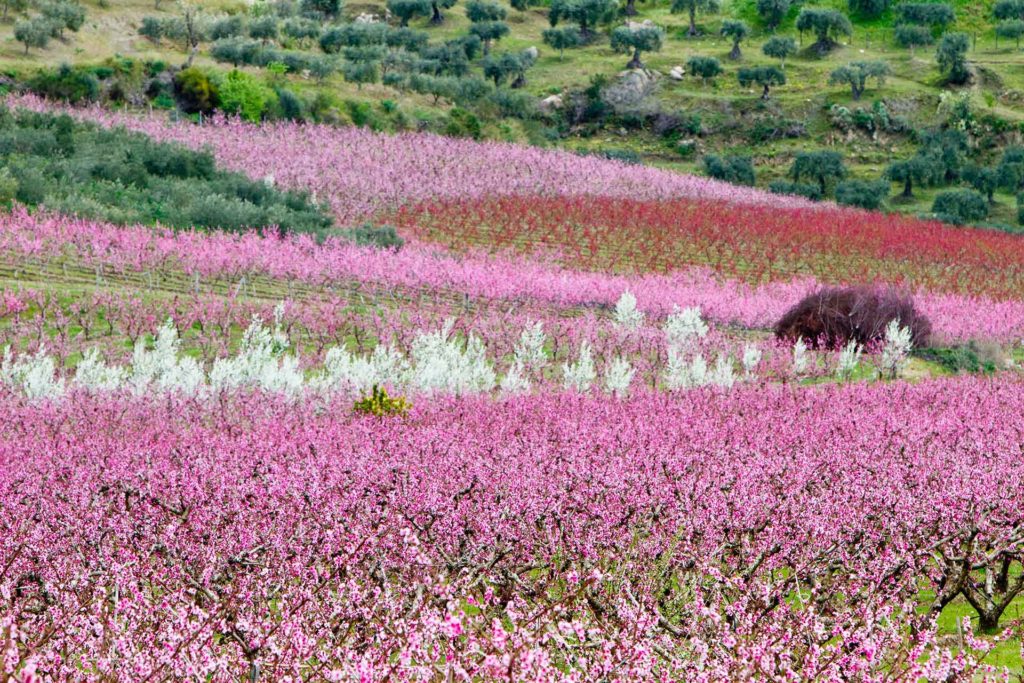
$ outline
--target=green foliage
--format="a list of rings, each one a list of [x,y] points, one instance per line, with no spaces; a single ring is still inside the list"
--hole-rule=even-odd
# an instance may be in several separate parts
[[[786,59],[797,53],[797,45],[795,40],[791,37],[774,36],[767,41],[763,46],[762,51],[766,56],[779,59],[784,69]]]
[[[321,32],[320,23],[314,20],[302,17],[288,19],[281,25],[281,33],[287,37],[297,41],[304,41],[318,38]]]
[[[143,18],[139,30],[139,34],[154,43],[159,43],[164,36],[164,23],[160,18],[149,16]]]
[[[692,36],[697,35],[696,16],[698,12],[715,12],[719,10],[721,6],[719,0],[672,0],[670,9],[672,13],[688,13],[690,25],[688,33]]]
[[[507,11],[505,7],[492,0],[470,0],[466,4],[465,9],[466,15],[469,20],[474,23],[482,22],[503,21],[507,18]]]
[[[216,86],[205,72],[196,67],[192,67],[181,71],[175,76],[175,92],[178,100],[183,110],[189,113],[210,113],[219,103],[219,96]]]
[[[592,29],[597,25],[611,21],[615,15],[618,8],[617,0],[551,0],[548,16],[549,22],[552,27],[556,27],[563,21],[577,25],[584,40],[590,40],[594,34]]]
[[[508,25],[502,21],[480,21],[472,24],[469,30],[471,34],[477,36],[483,43],[485,53],[489,52],[490,46],[493,41],[499,40],[510,32]]]
[[[245,120],[256,122],[260,121],[269,104],[273,102],[274,94],[271,90],[253,76],[237,70],[232,70],[219,85],[218,92],[220,108],[227,113],[241,116]]]
[[[1020,48],[1020,40],[1022,35],[1024,35],[1024,20],[1018,19],[1001,21],[996,27],[995,32],[998,37],[1007,38],[1015,41],[1018,49]]]
[[[16,182],[15,199],[30,206],[40,205],[87,218],[125,224],[161,224],[174,228],[219,228],[231,231],[278,226],[286,232],[322,233],[331,227],[331,218],[302,194],[277,190],[268,183],[250,180],[243,175],[217,170],[212,155],[169,143],[157,143],[142,134],[77,122],[67,116],[20,111],[10,114],[0,108],[0,115],[7,123],[0,128],[0,166]]]
[[[211,40],[220,40],[228,38],[238,37],[242,34],[244,27],[242,16],[235,15],[219,19],[212,23],[209,32],[209,36]]]
[[[825,55],[837,45],[836,40],[841,36],[852,36],[852,26],[848,18],[837,10],[804,7],[801,11],[796,22],[796,28],[801,34],[808,31],[813,32],[816,36],[816,42],[813,47],[819,55]]]
[[[320,37],[319,43],[322,50],[327,53],[334,54],[339,52],[346,47],[359,47],[375,45],[385,45],[390,28],[386,24],[378,22],[367,22],[365,23],[354,23],[341,26],[332,27],[323,33]]]
[[[941,193],[937,195],[933,203],[932,212],[938,219],[948,223],[959,225],[983,220],[988,216],[989,210],[988,204],[981,194],[973,190],[960,189]]]
[[[994,202],[994,194],[1000,184],[1000,176],[999,169],[975,165],[969,165],[962,170],[962,178],[978,192],[985,196],[990,204]]]
[[[0,207],[9,208],[16,199],[19,193],[19,183],[17,178],[12,174],[10,169],[7,166],[0,168]]]
[[[805,179],[816,181],[822,196],[828,196],[828,186],[846,177],[847,173],[841,153],[833,151],[798,152],[791,169],[790,174],[794,181],[800,182]]]
[[[721,157],[710,153],[703,158],[704,169],[708,176],[726,182],[739,185],[754,186],[756,179],[755,173],[751,158],[747,156],[729,156]]]
[[[924,26],[912,25],[898,25],[894,31],[894,38],[899,46],[913,49],[917,47],[930,45],[934,43],[934,37],[930,28]]]
[[[99,98],[101,87],[98,79],[89,69],[63,64],[55,70],[46,69],[39,71],[27,81],[28,88],[33,92],[49,99],[66,101],[72,103],[79,103],[95,101]]]
[[[740,43],[750,35],[750,28],[744,21],[727,19],[723,21],[720,31],[721,35],[730,38],[733,42],[729,57],[734,60],[741,58]]]
[[[346,230],[341,233],[344,238],[361,247],[371,247],[384,250],[399,251],[404,245],[404,240],[398,235],[394,226],[388,225],[377,225],[370,223],[366,223]]]
[[[43,3],[40,7],[41,14],[49,23],[52,28],[62,40],[66,29],[76,33],[84,23],[86,15],[85,9],[76,2],[68,0],[57,0]]]
[[[774,86],[783,85],[786,83],[786,77],[784,72],[776,66],[758,66],[756,67],[743,67],[738,70],[737,75],[739,83],[742,87],[748,87],[752,85],[757,85],[763,88],[762,99],[768,99],[770,95],[770,88]]]
[[[799,196],[804,197],[813,201],[819,201],[823,199],[823,193],[818,185],[786,181],[772,181],[769,186],[769,191],[776,194]]]
[[[399,18],[401,26],[408,26],[409,21],[415,17],[430,16],[433,10],[430,0],[387,0],[387,9],[394,15]]]
[[[301,6],[304,12],[318,14],[330,18],[335,18],[339,16],[343,7],[343,0],[301,0]]]
[[[925,160],[919,156],[910,159],[893,162],[885,169],[884,176],[888,181],[902,183],[904,187],[901,196],[905,198],[913,197],[913,185],[927,182],[929,175]]]
[[[949,347],[928,347],[914,350],[913,355],[927,361],[939,364],[947,370],[955,374],[969,373],[974,374],[979,373],[990,374],[996,371],[996,364],[993,360],[982,357],[982,352],[974,341],[965,344]]]
[[[890,0],[848,0],[848,7],[850,12],[866,18],[876,18],[882,15],[890,7]]]
[[[942,38],[937,49],[936,57],[938,64],[948,83],[955,84],[963,84],[969,81],[970,73],[967,67],[966,55],[970,44],[968,34],[960,33],[947,33]]]
[[[757,0],[756,8],[758,14],[766,26],[770,30],[776,29],[788,13],[791,5],[791,0]]]
[[[723,72],[723,69],[718,59],[711,57],[696,55],[689,58],[687,62],[687,68],[689,72],[696,77],[701,78],[705,85]]]
[[[886,76],[891,75],[891,70],[888,64],[882,61],[857,61],[842,66],[832,71],[829,80],[829,84],[846,84],[850,86],[852,95],[854,100],[860,100],[866,88],[868,78],[874,78],[880,86],[884,84]]]
[[[582,35],[578,28],[572,26],[568,27],[552,28],[544,30],[542,34],[543,42],[553,48],[559,50],[560,58],[564,58],[564,50],[579,47],[583,42]]]
[[[360,88],[364,84],[377,82],[380,78],[380,65],[379,61],[366,60],[344,61],[341,66],[341,71],[344,77],[347,82],[356,83]]]
[[[520,52],[512,53],[507,52],[497,56],[488,56],[483,61],[483,68],[484,76],[492,80],[496,87],[501,85],[506,81],[514,76],[512,83],[512,88],[521,87],[525,82],[525,72],[533,65],[535,58],[530,51],[525,50]]]
[[[479,140],[482,136],[482,127],[480,122],[476,115],[464,109],[457,107],[453,107],[448,114],[448,121],[444,133],[449,136],[454,137],[464,137]]]
[[[390,397],[384,388],[375,384],[372,388],[371,394],[354,403],[354,409],[356,413],[380,417],[403,416],[407,414],[412,405],[403,397]]]
[[[53,33],[53,28],[50,22],[44,18],[40,17],[35,17],[30,19],[19,21],[14,25],[14,38],[25,46],[25,55],[29,53],[30,48],[37,48],[42,49],[46,48]]]
[[[945,3],[917,2],[902,2],[896,6],[897,24],[933,27],[943,30],[955,20],[955,13],[951,5]]]
[[[993,14],[995,18],[999,20],[1024,19],[1024,0],[998,0],[993,7]]]
[[[611,48],[618,52],[632,52],[632,57],[626,67],[632,69],[642,68],[641,52],[659,51],[662,47],[664,36],[664,32],[661,28],[649,26],[632,27],[626,26],[621,26],[614,29],[611,34]]]
[[[889,193],[888,181],[877,181],[848,180],[839,183],[836,187],[835,194],[836,202],[841,205],[851,206],[869,210],[876,210],[880,208]]]
[[[1009,191],[1016,193],[1024,188],[1024,147],[1014,146],[1005,149],[997,169],[999,181],[999,186]]]
[[[277,17],[271,15],[267,15],[254,20],[249,24],[248,33],[251,38],[259,40],[265,44],[269,41],[276,40],[279,35],[279,30]]]

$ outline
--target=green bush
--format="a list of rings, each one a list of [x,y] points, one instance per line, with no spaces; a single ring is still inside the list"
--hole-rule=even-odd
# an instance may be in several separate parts
[[[74,67],[64,64],[56,69],[42,70],[28,80],[26,85],[32,92],[49,99],[61,100],[73,103],[89,102],[98,100],[101,90],[99,80],[92,69],[79,67]]]
[[[751,157],[739,156],[731,156],[721,157],[712,154],[704,157],[703,161],[705,172],[712,178],[735,184],[754,186],[756,179]]]
[[[472,113],[458,107],[454,107],[448,114],[448,123],[445,129],[445,134],[454,137],[467,137],[478,141],[482,136],[482,127],[478,118]]]
[[[206,73],[196,67],[192,67],[181,71],[175,76],[175,92],[182,109],[188,113],[208,113],[214,110],[219,103],[219,98],[217,88]]]
[[[868,210],[876,210],[880,208],[889,194],[890,186],[888,181],[872,181],[851,180],[838,183],[835,192],[835,196],[837,204],[856,207]]]
[[[973,190],[960,189],[944,192],[937,195],[933,203],[932,212],[940,221],[959,225],[980,221],[986,218],[989,212],[989,206],[983,195]]]
[[[812,184],[787,181],[775,181],[770,183],[769,190],[773,193],[787,195],[801,196],[814,201],[819,201],[823,199],[823,195],[821,191],[820,186]]]
[[[371,223],[366,223],[343,231],[342,236],[358,246],[370,247],[398,251],[404,244],[404,239],[399,236],[396,229],[390,225],[375,225]]]
[[[236,69],[227,74],[217,89],[221,109],[227,113],[237,115],[246,120],[253,122],[260,121],[265,111],[275,97],[274,92],[254,77]]]
[[[321,208],[310,203],[306,194],[278,190],[269,182],[255,181],[240,174],[217,170],[212,155],[169,143],[156,143],[142,134],[76,122],[70,116],[8,110],[0,106],[0,204],[12,198],[27,206],[42,206],[92,219],[121,223],[161,224],[178,228],[197,227],[229,230],[264,229],[274,226],[283,231],[324,234],[332,227],[332,219]]]

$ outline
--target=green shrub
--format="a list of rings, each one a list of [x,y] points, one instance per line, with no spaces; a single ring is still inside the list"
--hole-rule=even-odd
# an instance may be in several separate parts
[[[208,113],[214,110],[219,103],[218,91],[215,85],[206,73],[196,67],[192,67],[181,71],[175,76],[175,92],[182,109],[188,113]]]
[[[372,389],[371,394],[354,403],[354,412],[378,417],[401,416],[407,414],[412,405],[403,397],[390,397],[385,389],[375,384]]]
[[[958,225],[980,221],[986,218],[989,212],[989,206],[983,195],[973,190],[960,189],[941,193],[937,195],[933,203],[932,212],[939,220]]]
[[[227,113],[237,115],[246,120],[253,122],[260,121],[269,104],[274,101],[275,93],[254,77],[237,69],[230,72],[219,85],[217,89],[221,109]]]
[[[445,131],[446,135],[454,137],[467,137],[478,141],[482,136],[482,127],[478,118],[472,113],[458,107],[454,107],[448,114],[448,121]]]
[[[358,246],[369,247],[397,251],[404,245],[404,239],[399,236],[396,229],[390,225],[375,225],[371,223],[365,223],[342,232],[342,236]]]
[[[732,156],[720,157],[714,154],[705,156],[703,161],[705,172],[712,178],[735,184],[753,186],[756,180],[754,168],[750,157],[742,156]]]
[[[913,355],[928,361],[939,364],[954,374],[970,373],[979,373],[990,374],[996,371],[996,363],[990,358],[982,358],[977,345],[973,341],[967,344],[950,347],[928,347],[920,349],[914,351]]]
[[[10,196],[29,207],[39,205],[93,219],[122,223],[162,224],[178,228],[197,227],[231,230],[278,228],[286,232],[327,233],[333,222],[321,207],[311,204],[305,194],[278,190],[269,182],[254,181],[240,174],[218,170],[211,155],[169,143],[157,143],[139,133],[76,122],[70,116],[20,111],[13,113],[0,106],[0,204]]]
[[[54,70],[50,69],[40,71],[27,81],[27,87],[33,92],[41,96],[51,99],[69,101],[71,104],[98,100],[101,90],[99,80],[93,71],[87,68],[74,67],[64,64]]]
[[[773,193],[777,194],[801,196],[814,201],[819,201],[823,199],[823,195],[821,191],[820,186],[812,184],[787,181],[775,181],[770,183],[769,190]]]
[[[851,180],[838,183],[835,192],[835,196],[837,204],[856,207],[868,210],[875,210],[879,209],[889,194],[890,186],[888,181],[873,181]]]

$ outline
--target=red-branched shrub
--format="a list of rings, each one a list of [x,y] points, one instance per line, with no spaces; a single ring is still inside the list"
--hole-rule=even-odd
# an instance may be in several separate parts
[[[792,341],[802,338],[815,347],[837,348],[852,340],[864,345],[881,340],[890,321],[898,319],[901,325],[911,329],[913,346],[920,347],[928,345],[932,330],[930,321],[917,310],[910,295],[892,288],[862,287],[825,287],[808,295],[784,314],[775,327],[776,337]]]

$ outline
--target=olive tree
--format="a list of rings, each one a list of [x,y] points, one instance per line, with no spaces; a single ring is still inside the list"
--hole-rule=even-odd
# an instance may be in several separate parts
[[[937,195],[933,203],[932,212],[939,220],[958,225],[983,220],[988,216],[989,207],[984,197],[976,191],[961,189],[941,193]]]
[[[787,58],[793,55],[797,52],[797,46],[795,40],[791,37],[774,36],[765,43],[762,50],[766,56],[779,59],[783,69],[785,69],[785,62]]]
[[[786,81],[785,73],[777,67],[773,66],[760,66],[756,67],[745,67],[740,69],[737,73],[739,84],[743,87],[748,87],[751,85],[757,85],[763,88],[761,98],[767,100],[770,96],[770,88],[779,85],[784,85]]]
[[[857,61],[842,66],[832,71],[829,80],[829,84],[846,84],[850,86],[853,99],[860,100],[866,88],[867,79],[874,78],[879,85],[883,85],[886,77],[892,73],[888,63],[881,61]]]
[[[397,16],[402,27],[408,26],[410,20],[416,17],[431,15],[433,10],[430,0],[387,0],[386,6],[393,16]]]
[[[844,35],[848,36],[852,35],[852,26],[848,18],[837,10],[814,8],[803,8],[797,18],[796,27],[801,34],[810,31],[816,35],[816,42],[812,46],[819,55],[825,55],[837,45],[837,38]]]
[[[963,33],[946,33],[938,45],[936,56],[938,64],[948,83],[955,84],[963,84],[970,80],[970,74],[967,64],[966,54],[969,48],[969,37]]]
[[[928,27],[915,25],[897,25],[894,31],[894,36],[896,43],[902,47],[909,48],[913,57],[916,47],[926,46],[934,43],[934,37],[931,30]]]
[[[557,27],[559,23],[563,21],[577,25],[584,41],[589,41],[594,35],[593,29],[596,25],[610,21],[614,16],[618,8],[616,0],[552,0],[548,15],[549,22],[552,27]]]
[[[930,175],[926,166],[926,160],[922,157],[916,156],[910,159],[893,162],[887,167],[883,175],[889,181],[903,184],[901,197],[908,199],[913,197],[913,184],[922,184],[926,182]]]
[[[720,6],[719,0],[672,0],[671,9],[671,13],[688,13],[689,19],[689,24],[688,35],[695,37],[698,33],[696,22],[696,17],[699,12],[714,12],[719,10]]]
[[[832,151],[815,151],[813,152],[802,152],[797,154],[790,172],[791,177],[798,182],[806,179],[816,182],[823,196],[827,195],[829,185],[845,178],[848,173],[840,153]]]
[[[717,58],[696,55],[689,58],[687,62],[687,68],[692,75],[700,78],[705,86],[723,71],[721,64]]]
[[[580,46],[583,42],[581,33],[577,27],[562,27],[545,29],[542,34],[543,42],[553,48],[559,51],[560,59],[564,58],[564,50],[574,48]]]
[[[728,156],[722,157],[712,154],[708,154],[703,159],[704,171],[712,178],[735,184],[751,186],[755,185],[756,177],[751,158],[746,156]]]
[[[29,53],[30,48],[37,48],[42,49],[46,48],[52,35],[53,31],[52,27],[48,21],[41,17],[34,17],[26,20],[18,21],[14,27],[14,38],[25,46],[25,55]]]
[[[742,55],[740,47],[740,43],[750,35],[750,28],[744,21],[727,19],[723,23],[720,31],[721,35],[730,38],[733,42],[729,57],[734,60],[740,59]]]
[[[756,7],[758,14],[769,30],[773,31],[778,27],[789,11],[791,4],[791,0],[757,0]]]
[[[659,51],[662,47],[665,35],[662,28],[650,26],[619,26],[612,31],[610,40],[612,49],[618,52],[632,53],[632,57],[625,67],[629,69],[639,69],[644,67],[641,58],[641,52]]]
[[[1017,49],[1019,49],[1021,36],[1024,35],[1024,20],[1016,19],[1001,21],[996,27],[995,32],[997,38],[1001,37],[1010,39],[1015,41]]]

